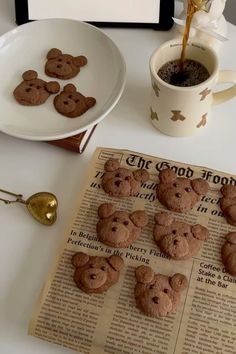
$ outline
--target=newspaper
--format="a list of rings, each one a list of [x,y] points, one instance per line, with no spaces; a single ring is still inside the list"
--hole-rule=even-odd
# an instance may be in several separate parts
[[[153,353],[167,354],[236,353],[236,279],[225,272],[221,259],[220,251],[225,239],[225,234],[235,228],[226,223],[219,206],[221,184],[236,184],[236,176],[206,168],[189,165],[130,151],[105,148],[96,148],[78,203],[71,225],[56,256],[51,269],[36,306],[29,328],[29,334],[42,339],[59,344],[85,354],[100,354],[104,353],[117,354],[149,354]],[[209,229],[210,239],[205,241],[201,250],[196,257],[185,261],[176,261],[168,259],[159,249],[153,240],[152,232],[154,224],[154,213],[167,210],[157,201],[155,191],[158,180],[158,173],[165,167],[170,167],[180,176],[194,178],[202,177],[210,183],[210,190],[192,210],[184,214],[174,213],[176,218],[192,223],[200,223]],[[176,313],[163,318],[154,318],[143,315],[135,306],[134,291],[135,284],[134,269],[140,265],[149,265],[157,272],[169,275],[179,272],[185,274],[189,281],[189,287],[182,293],[181,304]],[[98,242],[96,235],[97,211],[99,204],[108,201],[114,203],[118,209],[130,211],[140,209],[145,209],[149,216],[149,223],[143,230],[138,240],[129,247],[122,249],[115,249]],[[105,293],[88,295],[79,290],[73,281],[74,268],[71,263],[72,254],[82,251],[91,255],[119,255],[123,257],[125,265],[118,282]],[[150,172],[150,180],[142,185],[141,191],[131,198],[112,198],[103,191],[100,184],[104,171],[104,162],[109,158],[118,158],[122,166],[132,169],[145,168]]]

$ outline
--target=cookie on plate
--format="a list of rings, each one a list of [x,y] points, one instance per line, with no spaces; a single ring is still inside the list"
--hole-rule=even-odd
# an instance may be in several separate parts
[[[163,170],[159,173],[159,184],[157,185],[156,194],[159,201],[168,209],[172,211],[179,212],[184,212],[192,209],[202,196],[206,194],[209,188],[208,182],[200,178],[190,180],[192,179],[181,177],[177,177],[176,173],[172,169],[168,168]]]
[[[172,276],[168,276],[161,274],[155,274],[152,268],[148,266],[142,265],[135,269],[135,274],[137,282],[135,288],[134,292],[136,303],[137,308],[142,312],[148,316],[155,317],[163,317],[175,312],[177,308],[180,303],[181,297],[181,292],[188,287],[188,281],[184,274],[177,273]]]
[[[68,84],[64,87],[63,91],[61,91],[59,95],[55,96],[54,101],[54,106],[57,111],[61,114],[65,116],[70,118],[74,118],[80,116],[95,105],[96,103],[96,99],[92,97],[86,97],[76,90],[76,87],[72,84]]]
[[[70,79],[74,77],[80,72],[80,68],[85,65],[87,64],[87,59],[86,57],[81,55],[76,57],[70,54],[63,54],[62,51],[56,48],[52,48],[47,54],[47,61],[45,65],[45,72],[48,76],[57,78],[65,80]]]
[[[33,70],[29,70],[24,72],[22,76],[23,80],[18,86],[14,89],[13,94],[18,103],[27,106],[34,106],[43,104],[48,98],[52,94],[59,92],[60,86],[58,82],[53,81],[47,82],[39,78],[37,72]]]

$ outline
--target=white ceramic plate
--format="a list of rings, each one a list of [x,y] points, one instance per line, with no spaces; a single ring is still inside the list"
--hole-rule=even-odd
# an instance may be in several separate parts
[[[35,21],[22,25],[0,37],[0,75],[1,79],[0,92],[0,105],[1,109],[0,120],[0,131],[21,138],[31,140],[50,140],[59,139],[71,136],[83,131],[102,120],[114,107],[118,101],[124,89],[126,71],[124,60],[118,48],[111,39],[98,28],[86,23],[68,19],[49,19]],[[75,56],[84,55],[88,58],[88,64],[84,66],[76,77],[69,80],[57,80],[61,85],[61,88],[71,81],[83,95],[95,97],[97,102],[95,106],[79,117],[71,119],[60,114],[54,109],[53,102],[54,95],[51,95],[45,103],[39,106],[22,106],[14,99],[13,90],[22,80],[22,72],[31,69],[38,71],[38,77],[46,81],[56,80],[49,77],[43,72],[47,53],[51,48],[59,48],[64,52]]]

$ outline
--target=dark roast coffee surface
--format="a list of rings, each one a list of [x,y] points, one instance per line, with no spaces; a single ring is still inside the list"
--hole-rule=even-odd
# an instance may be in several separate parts
[[[159,70],[157,74],[161,79],[169,84],[176,86],[187,87],[198,85],[208,79],[210,75],[205,67],[200,63],[196,61],[188,59],[185,60],[183,68],[181,68],[181,63],[179,59],[170,61],[163,65]]]

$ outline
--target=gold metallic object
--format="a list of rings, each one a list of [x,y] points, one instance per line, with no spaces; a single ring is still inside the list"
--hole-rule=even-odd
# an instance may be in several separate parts
[[[56,197],[54,194],[47,192],[40,192],[32,195],[25,201],[22,194],[17,194],[1,189],[0,188],[0,192],[16,197],[14,200],[10,200],[2,198],[0,200],[6,204],[19,203],[25,204],[30,214],[38,221],[42,224],[47,225],[53,225],[57,218],[57,214],[58,202]]]
[[[204,11],[209,12],[211,6],[212,0],[190,0],[195,9],[195,11],[203,10]]]

